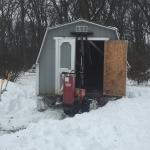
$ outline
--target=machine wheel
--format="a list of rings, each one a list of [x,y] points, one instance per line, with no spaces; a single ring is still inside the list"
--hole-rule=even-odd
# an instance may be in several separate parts
[[[79,113],[79,109],[76,109],[72,110],[64,110],[64,113],[69,116],[74,116],[74,115]]]
[[[89,104],[89,111],[94,110],[96,110],[98,107],[98,102],[95,100],[91,100]]]
[[[88,112],[92,110],[94,110],[98,108],[98,104],[97,100],[93,99],[88,99],[84,100],[84,101],[81,108],[81,112]]]
[[[64,112],[65,114],[70,116],[71,114],[72,116],[72,111],[70,110],[64,110]]]

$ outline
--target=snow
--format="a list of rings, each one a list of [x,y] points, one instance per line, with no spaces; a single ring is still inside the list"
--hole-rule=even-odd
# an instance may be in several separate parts
[[[130,81],[127,81],[127,96],[121,99],[115,101],[111,101],[107,103],[104,107],[101,107],[88,113],[78,114],[73,117],[64,118],[63,114],[61,109],[54,109],[50,108],[45,111],[41,112],[38,111],[38,103],[41,98],[36,96],[35,91],[35,74],[27,73],[15,83],[8,82],[8,86],[7,91],[2,94],[2,100],[0,103],[0,130],[2,131],[0,135],[0,150],[42,150],[40,149],[49,150],[77,150],[75,149],[84,150],[131,150],[129,149],[138,150],[150,150],[150,116],[149,118],[150,110],[150,83],[148,83],[138,86],[134,83],[130,83]],[[10,131],[9,133],[4,131]]]
[[[41,101],[39,100],[43,99],[41,97],[37,97],[35,93],[35,73],[25,73],[17,82],[17,83],[8,82],[7,91],[3,93],[1,97],[2,101],[0,101],[0,135],[4,132],[9,131],[8,132],[26,128],[31,122],[38,122],[39,119],[46,118],[61,119],[63,118],[62,114],[62,110],[55,111],[54,109],[48,109],[42,113],[38,111],[38,106]],[[3,89],[4,89],[6,85],[6,80],[3,85]],[[0,82],[1,84],[1,79]]]

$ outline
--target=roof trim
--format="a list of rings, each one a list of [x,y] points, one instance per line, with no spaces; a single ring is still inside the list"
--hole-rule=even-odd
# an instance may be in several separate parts
[[[43,39],[42,44],[40,48],[40,50],[37,58],[36,63],[37,64],[39,60],[39,56],[40,57],[43,46],[45,39],[48,31],[47,29]]]
[[[116,34],[119,41],[119,34],[117,29],[116,28]]]
[[[60,25],[59,25],[52,27],[47,27],[47,30],[51,30],[54,29],[68,25],[80,22],[81,21],[95,25],[101,27],[106,28],[112,30],[117,30],[117,28],[116,27],[112,27],[108,26],[109,27],[101,25],[100,25],[86,20],[82,19],[80,20],[79,20],[67,23]]]

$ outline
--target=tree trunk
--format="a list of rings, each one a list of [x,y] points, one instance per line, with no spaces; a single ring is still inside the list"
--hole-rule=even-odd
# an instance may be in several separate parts
[[[148,1],[145,0],[144,2],[142,1],[136,0],[132,0],[134,4],[139,6],[143,12],[147,20],[149,28],[150,26],[150,12],[149,14],[150,8],[150,1],[146,0]]]
[[[110,10],[107,18],[105,22],[106,25],[110,25],[112,14],[115,10],[115,5],[116,7],[117,0],[112,0],[110,7]]]
[[[79,5],[81,16],[82,18],[87,20],[90,21],[89,7],[88,2],[87,0],[79,0]]]
[[[23,53],[24,67],[24,71],[26,68],[26,64],[27,66],[26,61],[26,46],[25,33],[24,20],[25,16],[24,7],[24,0],[20,0],[21,8],[21,26],[22,40],[22,47]]]

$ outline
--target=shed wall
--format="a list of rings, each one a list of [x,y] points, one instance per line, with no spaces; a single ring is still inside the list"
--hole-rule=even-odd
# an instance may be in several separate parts
[[[110,40],[116,40],[118,39],[115,30],[112,30],[107,28],[101,27],[96,25],[81,21],[81,22],[74,23],[60,27],[48,30],[42,49],[41,54],[39,60],[39,93],[45,95],[50,95],[55,94],[55,49],[55,42],[54,37],[71,37],[73,36],[69,33],[71,32],[75,32],[75,28],[77,25],[80,26],[88,26],[88,32],[92,32],[95,33],[91,36],[89,37],[109,37]]]

